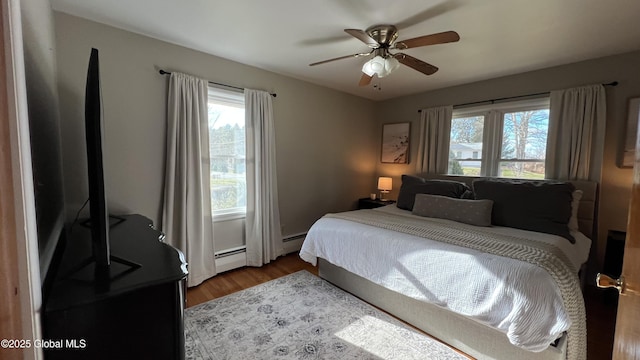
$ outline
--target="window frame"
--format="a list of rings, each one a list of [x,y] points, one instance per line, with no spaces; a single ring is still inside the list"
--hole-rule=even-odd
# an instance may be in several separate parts
[[[502,157],[502,146],[504,127],[504,117],[506,113],[510,113],[527,111],[546,110],[550,110],[550,98],[548,96],[522,100],[510,101],[474,106],[468,106],[453,109],[451,121],[458,118],[463,118],[479,116],[483,117],[483,145],[480,159],[457,159],[463,161],[472,160],[480,162],[480,177],[494,177],[499,178],[500,167],[500,163],[505,162],[545,162],[547,158],[543,159],[514,159]],[[490,152],[498,154],[497,158],[492,158]],[[497,152],[491,149],[497,147]],[[462,175],[465,176],[477,176],[475,175]],[[452,136],[449,134],[449,142]]]
[[[207,105],[212,101],[220,104],[244,109],[246,111],[244,92],[240,90],[232,90],[209,84],[207,94]],[[217,210],[213,208],[213,204],[212,203],[211,214],[213,222],[219,222],[246,218],[247,210],[246,203],[244,207],[236,207]],[[247,136],[246,127],[246,117],[245,120],[244,126],[245,132],[245,149]],[[248,190],[246,187],[246,170],[245,173],[245,194]],[[210,159],[209,162],[209,173],[211,173],[210,163]],[[246,168],[246,154],[244,158]],[[209,159],[212,157],[209,152]],[[207,119],[209,125],[210,119]],[[213,185],[210,190],[213,191]],[[211,139],[209,139],[209,143],[211,143]],[[210,151],[210,145],[208,150]]]

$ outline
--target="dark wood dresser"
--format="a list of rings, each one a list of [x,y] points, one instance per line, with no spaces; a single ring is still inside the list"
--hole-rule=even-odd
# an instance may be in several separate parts
[[[126,260],[112,261],[106,281],[97,281],[94,263],[90,262],[91,247],[90,230],[77,224],[70,234],[46,303],[43,318],[43,336],[48,343],[44,351],[46,360],[59,359],[185,359],[184,321],[186,262],[184,256],[180,251],[163,242],[164,235],[154,228],[150,219],[140,215],[127,215],[113,225],[110,231],[111,256]]]

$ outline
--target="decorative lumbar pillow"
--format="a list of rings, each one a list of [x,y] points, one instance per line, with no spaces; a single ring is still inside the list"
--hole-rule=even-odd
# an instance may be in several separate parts
[[[459,199],[437,195],[421,194],[417,194],[412,212],[412,214],[419,216],[446,219],[478,226],[491,226],[491,216],[493,204],[493,200],[481,200]]]
[[[476,199],[486,199],[494,201],[492,220],[492,225],[510,227],[558,235],[564,237],[574,244],[575,240],[571,234],[568,224],[571,218],[574,187],[571,183],[562,182],[492,179],[481,179],[473,181],[473,188]]]
[[[403,209],[412,211],[416,195],[417,194],[424,194],[439,195],[454,198],[460,198],[464,195],[470,193],[471,189],[465,184],[461,182],[444,180],[431,180],[409,175],[402,175],[402,182],[397,201],[397,207]]]

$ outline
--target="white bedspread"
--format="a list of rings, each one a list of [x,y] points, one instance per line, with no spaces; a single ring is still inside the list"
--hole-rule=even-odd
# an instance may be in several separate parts
[[[547,272],[531,264],[516,260],[488,254],[411,235],[335,218],[322,218],[312,226],[303,244],[300,254],[301,258],[315,265],[319,257],[380,285],[419,300],[435,304],[490,326],[506,334],[512,344],[531,351],[542,351],[570,327],[571,323],[565,310],[558,287]],[[509,228],[493,227],[491,231],[555,244],[566,254],[577,270],[587,257],[591,241],[582,234],[576,233],[577,242],[574,246],[565,239],[557,236]],[[392,206],[377,209],[413,217],[410,212]],[[447,220],[418,217],[426,221],[454,223]]]

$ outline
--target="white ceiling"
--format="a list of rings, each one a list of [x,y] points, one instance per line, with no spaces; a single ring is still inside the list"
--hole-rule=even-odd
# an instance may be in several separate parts
[[[418,0],[194,0],[51,0],[54,9],[270,71],[375,100],[380,100],[599,57],[640,50],[640,0]],[[399,27],[399,40],[450,30],[458,32],[461,38],[460,42],[403,50],[408,54],[441,68],[435,75],[427,76],[404,66],[377,82],[382,90],[357,86],[365,58],[352,58],[311,67],[310,63],[336,57],[370,51],[367,46],[344,32],[345,28],[365,29],[374,24],[393,24]]]

